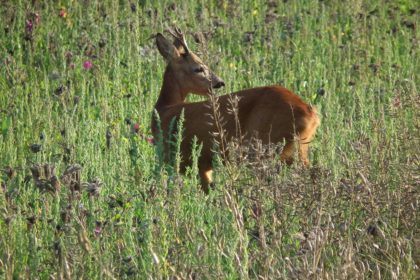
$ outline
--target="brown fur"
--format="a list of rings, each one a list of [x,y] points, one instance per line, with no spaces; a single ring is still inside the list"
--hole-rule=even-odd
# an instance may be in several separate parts
[[[284,87],[278,86],[269,86],[249,89],[218,97],[220,113],[223,118],[223,128],[226,132],[227,141],[236,136],[237,126],[233,114],[229,112],[232,106],[229,98],[235,95],[239,97],[238,108],[238,117],[243,139],[248,140],[256,136],[263,144],[285,142],[285,146],[281,155],[281,159],[289,163],[293,160],[296,145],[298,147],[299,157],[305,166],[309,164],[307,152],[309,143],[313,138],[316,130],[320,123],[315,109],[304,102],[301,98]],[[160,95],[155,107],[159,115],[164,138],[166,140],[171,136],[168,134],[170,121],[174,118],[179,119],[181,112],[184,111],[183,138],[181,145],[181,152],[182,158],[181,171],[185,171],[186,167],[191,165],[191,146],[194,135],[203,145],[198,164],[203,189],[208,192],[208,185],[211,181],[212,161],[213,154],[212,149],[214,142],[213,136],[217,129],[212,118],[211,101],[191,103],[185,103],[184,101],[188,93],[208,94],[210,88],[213,84],[210,78],[207,83],[187,70],[200,65],[209,69],[190,51],[188,59],[169,46],[170,50],[165,52],[158,40],[165,40],[163,36],[158,34],[157,42],[160,52],[169,62],[165,72],[163,84]],[[159,135],[155,118],[152,119],[152,131],[155,138]],[[166,159],[169,159],[169,148],[166,142],[164,146]],[[215,80],[222,81],[209,70],[207,75]],[[162,41],[167,45],[167,41]],[[169,57],[165,54],[170,53]]]

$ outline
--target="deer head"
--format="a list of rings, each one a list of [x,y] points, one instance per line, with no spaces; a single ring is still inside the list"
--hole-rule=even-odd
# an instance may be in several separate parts
[[[167,62],[167,68],[166,72],[170,71],[173,78],[173,83],[182,91],[183,95],[190,93],[201,95],[208,95],[213,88],[219,88],[224,86],[224,81],[213,73],[202,61],[199,57],[189,50],[183,34],[177,27],[175,30],[169,30],[169,33],[174,37],[174,41],[172,42],[167,39],[159,32],[156,36],[156,44],[160,53]]]

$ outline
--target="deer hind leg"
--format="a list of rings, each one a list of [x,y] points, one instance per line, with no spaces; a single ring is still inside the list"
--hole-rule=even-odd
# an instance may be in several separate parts
[[[309,144],[307,143],[300,143],[299,146],[299,157],[302,162],[304,166],[309,166],[308,153]]]
[[[282,161],[289,165],[290,165],[294,162],[294,158],[296,150],[298,150],[298,152],[299,158],[304,166],[308,166],[309,165],[308,154],[308,150],[309,144],[307,143],[301,143],[297,142],[293,141],[295,142],[288,142],[284,147],[280,157]]]
[[[295,147],[295,143],[293,142],[287,142],[283,148],[282,152],[280,156],[281,160],[282,161],[289,165],[293,163],[294,158]]]
[[[315,113],[304,131],[300,134],[299,149],[299,157],[305,166],[309,166],[308,151],[310,142],[313,140],[316,130],[320,123],[318,116]]]

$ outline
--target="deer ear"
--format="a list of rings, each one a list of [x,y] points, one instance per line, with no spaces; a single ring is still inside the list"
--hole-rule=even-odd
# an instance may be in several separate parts
[[[186,55],[188,54],[188,50],[186,50],[186,49],[182,43],[179,39],[175,39],[173,42],[173,44],[177,50],[180,55]]]
[[[168,40],[160,33],[159,32],[156,36],[156,44],[158,49],[160,53],[165,59],[165,60],[169,61],[179,56],[179,52],[178,51],[173,44],[173,43]]]

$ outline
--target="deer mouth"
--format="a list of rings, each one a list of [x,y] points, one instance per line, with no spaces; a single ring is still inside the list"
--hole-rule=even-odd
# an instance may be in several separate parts
[[[214,89],[217,89],[225,86],[225,85],[224,81],[220,80],[222,81],[217,81],[213,86]]]

